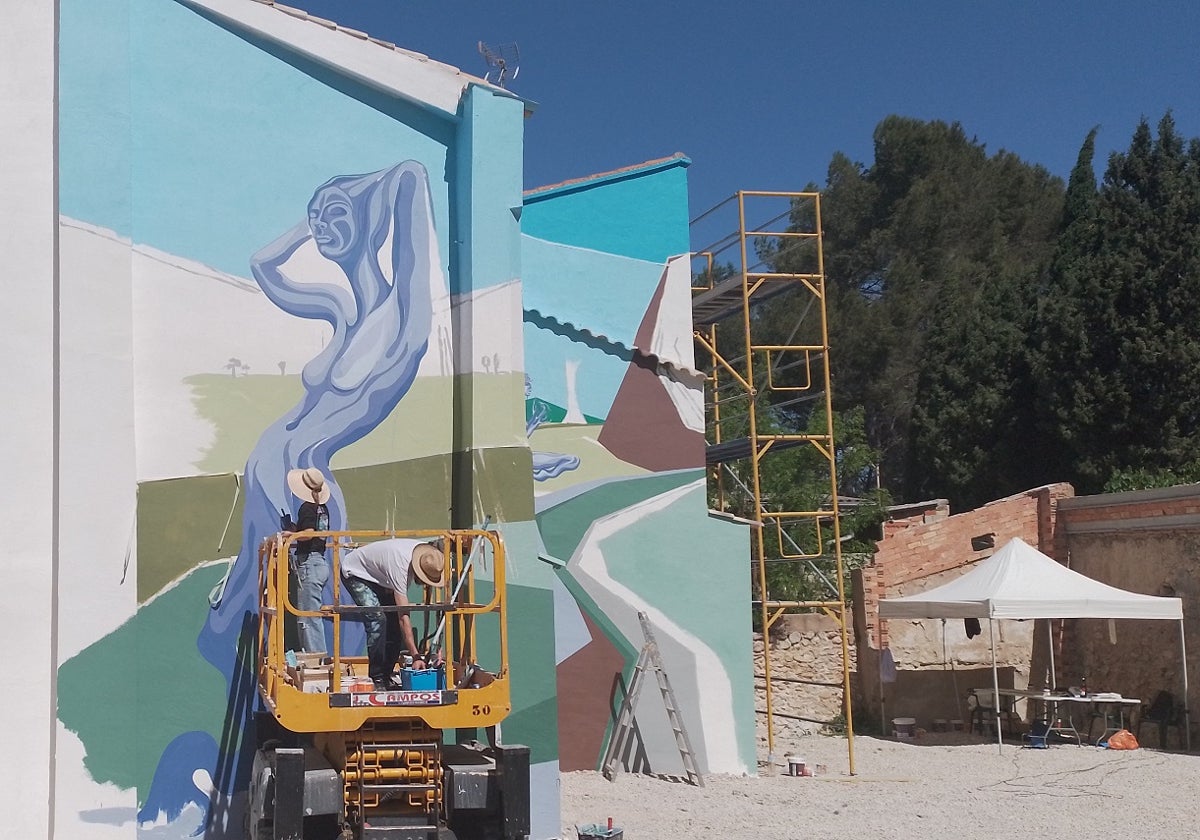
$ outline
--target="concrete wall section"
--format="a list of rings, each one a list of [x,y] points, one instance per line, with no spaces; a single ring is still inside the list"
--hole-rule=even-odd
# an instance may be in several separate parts
[[[6,581],[19,596],[10,602],[9,625],[19,629],[19,643],[11,645],[12,665],[30,689],[10,692],[6,710],[9,721],[0,742],[5,757],[0,774],[6,813],[6,834],[34,838],[49,837],[53,819],[55,735],[53,670],[57,656],[55,587],[59,552],[54,502],[57,493],[55,427],[60,410],[56,403],[58,361],[55,340],[57,302],[56,249],[56,4],[52,2],[20,3],[5,10],[6,23],[0,35],[0,108],[7,128],[0,135],[0,191],[8,198],[4,224],[0,225],[0,276],[9,319],[0,343],[10,364],[4,378],[12,399],[5,400],[0,416],[5,433],[1,451],[10,480],[2,497],[7,520],[14,528],[3,565]]]

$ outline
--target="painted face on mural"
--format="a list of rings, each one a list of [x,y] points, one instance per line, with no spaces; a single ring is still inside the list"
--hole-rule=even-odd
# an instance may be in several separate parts
[[[327,258],[335,260],[348,254],[354,246],[357,232],[351,201],[344,191],[336,187],[325,187],[315,194],[308,208],[308,225],[320,253]]]

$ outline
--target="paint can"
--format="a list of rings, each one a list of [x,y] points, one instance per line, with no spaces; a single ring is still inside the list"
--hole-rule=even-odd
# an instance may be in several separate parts
[[[949,721],[950,727],[950,731],[955,732],[964,732],[965,730],[963,721],[959,719],[953,719]]]
[[[931,728],[933,732],[943,733],[948,731],[948,723],[946,719],[934,719],[931,724]]]
[[[788,776],[798,777],[807,775],[806,770],[806,763],[803,757],[790,755],[786,756],[788,768]]]
[[[911,717],[898,717],[893,719],[894,734],[895,738],[910,739],[914,737],[916,725],[916,719]]]

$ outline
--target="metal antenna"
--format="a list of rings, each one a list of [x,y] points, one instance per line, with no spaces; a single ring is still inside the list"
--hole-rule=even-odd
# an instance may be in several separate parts
[[[492,81],[491,76],[494,70],[496,74],[495,84],[503,88],[506,80],[510,76],[515,81],[519,72],[519,50],[516,43],[501,44],[491,48],[482,41],[478,41],[478,50],[481,56],[491,69],[485,75],[485,81]]]

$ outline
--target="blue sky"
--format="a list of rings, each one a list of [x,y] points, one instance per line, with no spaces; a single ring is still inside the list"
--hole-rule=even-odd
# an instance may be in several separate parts
[[[959,122],[993,153],[1004,148],[1065,178],[1089,129],[1098,124],[1097,171],[1112,150],[1123,150],[1142,115],[1154,125],[1169,107],[1185,137],[1200,137],[1200,4],[1189,2],[923,2],[760,2],[632,0],[522,0],[508,3],[471,0],[289,0],[292,4],[482,76],[486,69],[475,44],[519,44],[521,74],[507,87],[539,105],[525,127],[525,186],[529,188],[604,171],[683,151],[694,161],[688,173],[693,217],[740,189],[800,190],[810,181],[823,184],[829,159],[836,149],[869,164],[874,126],[889,113]]]

